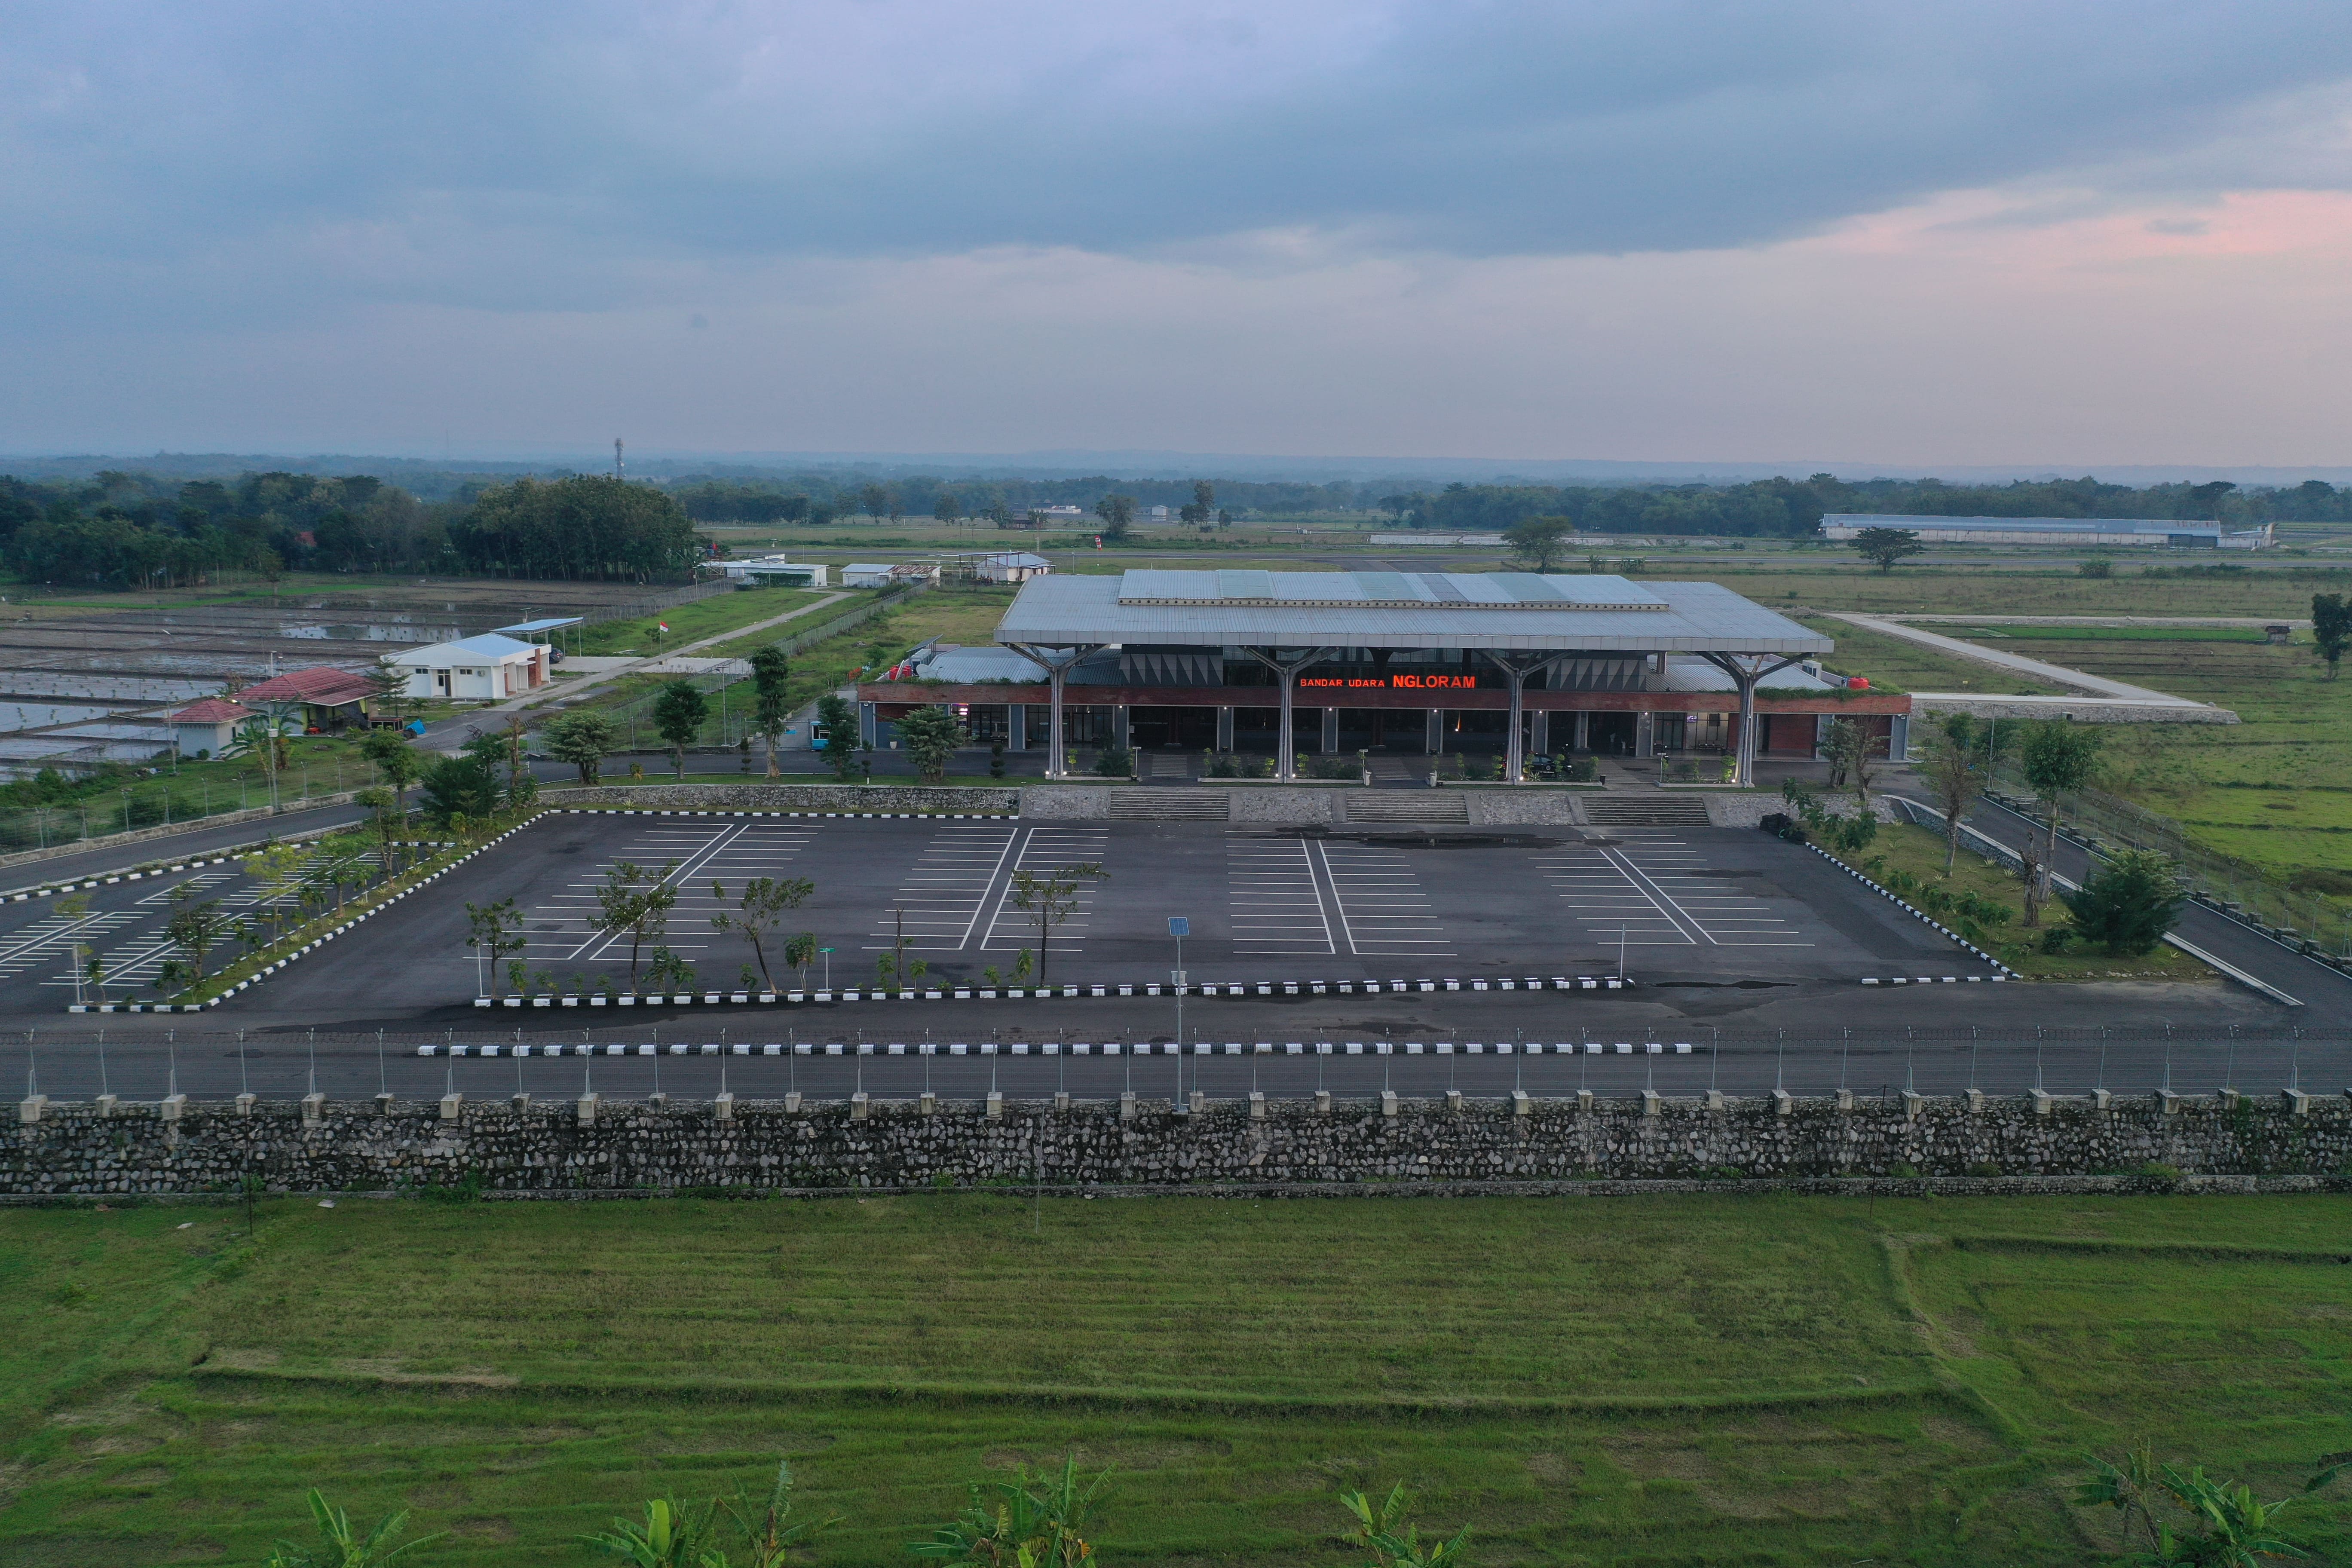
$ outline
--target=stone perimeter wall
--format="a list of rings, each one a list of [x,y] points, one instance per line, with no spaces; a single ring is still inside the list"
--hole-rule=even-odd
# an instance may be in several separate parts
[[[0,1194],[12,1198],[220,1194],[254,1173],[278,1192],[379,1191],[475,1182],[487,1190],[558,1195],[641,1195],[650,1189],[864,1190],[1001,1184],[1187,1190],[1236,1184],[1310,1192],[1597,1191],[1596,1183],[1720,1184],[1727,1176],[1819,1188],[1837,1178],[1878,1177],[1955,1193],[2170,1189],[2172,1166],[2189,1189],[2352,1192],[2352,1104],[2308,1096],[2296,1100],[1601,1100],[1472,1102],[1222,1103],[1180,1117],[1165,1102],[999,1105],[751,1102],[680,1104],[470,1101],[389,1104],[253,1105],[28,1105],[0,1158]]]

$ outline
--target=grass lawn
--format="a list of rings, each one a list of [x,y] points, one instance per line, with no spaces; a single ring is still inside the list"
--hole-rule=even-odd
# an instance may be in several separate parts
[[[672,607],[656,615],[603,622],[581,628],[578,651],[586,655],[646,657],[740,626],[790,612],[836,591],[772,587],[733,592]],[[703,650],[698,657],[723,657],[718,648]],[[665,622],[670,629],[656,640],[656,626]]]
[[[2341,1199],[1850,1200],[1719,1196],[1628,1200],[1071,1201],[966,1194],[871,1200],[446,1205],[360,1199],[265,1202],[253,1238],[234,1207],[0,1212],[6,1504],[0,1564],[88,1567],[260,1559],[270,1538],[298,1531],[302,1488],[315,1481],[365,1518],[398,1506],[453,1537],[417,1559],[430,1564],[587,1563],[572,1539],[652,1495],[730,1490],[789,1455],[810,1508],[847,1517],[817,1562],[883,1564],[962,1504],[962,1484],[1066,1455],[1116,1471],[1100,1539],[1104,1562],[1352,1563],[1333,1492],[1405,1479],[1425,1528],[1472,1522],[1482,1564],[2084,1564],[2115,1527],[2063,1501],[2086,1454],[2140,1441],[2281,1495],[2346,1439],[2352,1304]],[[2326,1561],[2352,1547],[2339,1508],[2302,1517]]]
[[[2073,949],[2057,954],[2042,953],[2035,944],[2040,933],[2024,930],[2021,889],[2015,874],[1964,847],[1960,849],[1950,879],[1945,876],[1946,840],[1927,828],[1906,825],[1884,825],[1865,851],[1836,857],[1884,884],[1887,875],[1901,871],[1956,894],[1971,889],[2000,902],[2012,910],[2012,921],[1981,944],[2019,973],[2034,979],[2104,981],[2124,979],[2214,980],[2211,970],[2167,943],[2140,957],[2112,957],[2099,952]],[[2043,910],[2043,928],[2069,924],[2070,916],[2063,903],[2054,901]]]

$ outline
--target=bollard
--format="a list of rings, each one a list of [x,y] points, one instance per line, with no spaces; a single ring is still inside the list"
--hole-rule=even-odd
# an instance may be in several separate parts
[[[919,1113],[924,1116],[931,1116],[937,1113],[938,1100],[935,1093],[926,1089],[921,1094],[919,1100]]]
[[[1525,1090],[1514,1089],[1511,1098],[1513,1116],[1517,1117],[1528,1117],[1532,1115],[1532,1101],[1530,1097]]]
[[[529,1092],[519,1090],[509,1097],[510,1108],[517,1113],[527,1112],[532,1098]]]
[[[1266,1116],[1266,1106],[1265,1098],[1262,1091],[1251,1090],[1249,1096],[1249,1115],[1253,1121],[1264,1121]]]
[[[175,1094],[167,1097],[159,1103],[159,1114],[162,1120],[168,1123],[176,1123],[182,1117],[186,1102],[185,1094]]]
[[[1655,1089],[1645,1089],[1642,1093],[1643,1115],[1646,1118],[1655,1118],[1661,1114],[1663,1097]]]
[[[1066,1112],[1070,1108],[1071,1101],[1069,1094],[1065,1090],[1056,1090],[1054,1100],[1054,1109],[1058,1112]]]
[[[46,1095],[34,1094],[20,1101],[19,1112],[21,1124],[37,1124],[42,1120],[47,1099]]]
[[[734,1119],[735,1098],[730,1091],[723,1091],[714,1100],[714,1120],[731,1122]],[[519,1095],[518,1100],[528,1099]]]
[[[440,1121],[452,1122],[459,1121],[464,1095],[461,1091],[452,1091],[440,1099]]]
[[[2095,1110],[2102,1114],[2107,1113],[2112,1108],[2114,1097],[2112,1092],[2102,1088],[2095,1089],[2093,1098]]]
[[[802,1108],[802,1093],[796,1089],[788,1091],[785,1097],[784,1107],[787,1114],[798,1114]]]
[[[1332,1110],[1332,1098],[1328,1089],[1318,1089],[1316,1093],[1314,1104],[1315,1112],[1319,1115],[1329,1115]]]
[[[1463,1105],[1462,1096],[1458,1089],[1448,1089],[1445,1093],[1447,1108],[1451,1113],[1460,1114]]]
[[[314,1091],[301,1098],[301,1120],[306,1126],[316,1126],[323,1121],[324,1092]]]
[[[647,1096],[646,1102],[649,1109],[659,1110],[666,1109],[669,1100],[666,1093],[657,1091]]]
[[[1906,1089],[1902,1096],[1905,1107],[1906,1121],[1916,1121],[1924,1113],[1925,1097],[1917,1092]]]
[[[1972,1088],[1966,1090],[1966,1103],[1969,1113],[1973,1115],[1983,1113],[1985,1108],[1986,1097],[1983,1091],[1978,1089]]]
[[[1193,1089],[1190,1095],[1189,1107],[1192,1114],[1203,1114],[1207,1109],[1208,1098],[1204,1090]]]
[[[2053,1113],[2055,1098],[2043,1089],[2038,1089],[2030,1091],[2035,1115],[2045,1117]]]
[[[1852,1091],[1845,1088],[1840,1088],[1836,1092],[1835,1101],[1837,1110],[1842,1112],[1852,1112],[1855,1108],[1855,1100]]]
[[[581,1127],[592,1127],[596,1121],[599,1096],[590,1091],[580,1096],[576,1103],[577,1125]]]
[[[1400,1112],[1400,1102],[1398,1097],[1392,1090],[1384,1089],[1381,1092],[1381,1114],[1385,1118],[1396,1118]]]
[[[2184,1107],[2186,1097],[2168,1089],[2159,1091],[2161,1101],[2162,1115],[2169,1116],[2180,1114]]]
[[[1773,1092],[1776,1115],[1784,1117],[1792,1115],[1794,1109],[1794,1097],[1783,1089],[1776,1089]]]
[[[1710,1089],[1706,1092],[1706,1108],[1712,1112],[1723,1112],[1727,1110],[1727,1101],[1721,1090]]]
[[[115,1114],[119,1101],[117,1097],[111,1094],[102,1094],[97,1098],[94,1103],[98,1116],[101,1119],[110,1119]]]
[[[381,1092],[373,1098],[379,1115],[387,1116],[393,1112],[394,1098],[389,1092]],[[239,1096],[241,1104],[251,1098],[250,1096]],[[249,1115],[249,1107],[246,1112]]]
[[[1121,1121],[1132,1121],[1137,1116],[1137,1098],[1132,1090],[1127,1090],[1120,1095],[1118,1102],[1118,1117]]]
[[[1591,1113],[1596,1108],[1596,1093],[1589,1089],[1580,1089],[1577,1097],[1578,1109],[1580,1113]]]
[[[234,1099],[237,1114],[242,1118],[251,1118],[257,1098],[248,1091],[240,1094]],[[379,1097],[385,1100],[389,1097]]]
[[[1003,1101],[1001,1091],[991,1089],[986,1098],[986,1117],[990,1120],[1002,1120]]]
[[[2282,1091],[2290,1113],[2298,1117],[2308,1115],[2314,1097],[2307,1092],[2294,1089],[2289,1089]]]
[[[2241,1109],[2244,1098],[2239,1090],[2232,1087],[2226,1087],[2219,1091],[2219,1098],[2221,1109],[2228,1112],[2234,1112]]]

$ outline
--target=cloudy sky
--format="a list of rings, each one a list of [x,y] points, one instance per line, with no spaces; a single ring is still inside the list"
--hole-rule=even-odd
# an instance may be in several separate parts
[[[1671,0],[1257,0],[413,1],[393,4],[0,0],[1,451],[484,451],[628,440],[643,451],[1017,451],[1045,447],[1664,460],[1850,459],[1907,464],[2352,464],[2352,36],[2340,0],[1673,4]]]

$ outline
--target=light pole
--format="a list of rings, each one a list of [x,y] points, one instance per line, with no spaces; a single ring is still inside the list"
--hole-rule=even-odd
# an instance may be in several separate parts
[[[1182,1091],[1182,1063],[1184,1046],[1181,1019],[1182,1005],[1186,977],[1181,957],[1181,942],[1189,933],[1188,917],[1170,916],[1167,921],[1169,934],[1175,940],[1176,965],[1171,972],[1176,1004],[1176,1030],[1177,1081],[1174,1094],[1175,1109],[1180,1115],[1186,1112]]]

